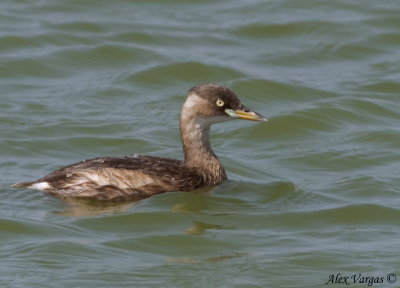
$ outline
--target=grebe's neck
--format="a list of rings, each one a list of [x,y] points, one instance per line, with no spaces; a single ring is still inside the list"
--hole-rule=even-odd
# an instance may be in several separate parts
[[[182,112],[180,122],[180,130],[184,155],[184,162],[185,166],[196,169],[205,179],[208,184],[217,184],[222,182],[227,179],[226,173],[222,164],[214,153],[210,145],[209,136],[210,127],[211,123],[208,123],[207,119],[203,119],[198,117],[193,117]]]

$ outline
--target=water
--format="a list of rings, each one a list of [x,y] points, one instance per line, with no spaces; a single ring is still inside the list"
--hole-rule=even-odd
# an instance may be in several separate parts
[[[96,1],[37,0],[33,1],[2,1],[0,5],[0,232],[0,287],[343,287],[348,285],[333,282],[337,274],[347,278],[351,287],[367,287],[368,277],[384,283],[369,283],[375,287],[399,287],[400,213],[399,147],[400,139],[400,33],[400,5],[398,1],[304,1],[300,0],[260,1]],[[268,118],[268,123],[229,122],[214,126],[212,140],[214,149],[224,163],[230,180],[209,193],[172,193],[160,195],[135,203],[89,207],[61,201],[36,191],[8,188],[12,183],[38,178],[63,165],[93,157],[138,153],[182,158],[177,126],[178,114],[186,92],[194,84],[215,81],[231,87],[247,105]],[[393,272],[399,280],[394,283]]]

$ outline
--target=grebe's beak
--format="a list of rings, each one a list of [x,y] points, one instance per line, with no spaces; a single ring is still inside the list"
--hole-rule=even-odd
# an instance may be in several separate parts
[[[257,121],[266,121],[268,120],[261,115],[251,110],[242,105],[240,105],[239,109],[234,110],[232,109],[225,109],[225,111],[229,116],[233,118],[246,120]]]

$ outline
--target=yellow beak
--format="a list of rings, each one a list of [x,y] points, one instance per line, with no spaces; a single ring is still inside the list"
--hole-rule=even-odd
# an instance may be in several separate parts
[[[235,110],[229,109],[225,109],[225,111],[230,117],[239,119],[255,121],[266,121],[268,120],[261,115],[253,111],[249,110],[245,108],[246,109],[240,110],[242,109]]]

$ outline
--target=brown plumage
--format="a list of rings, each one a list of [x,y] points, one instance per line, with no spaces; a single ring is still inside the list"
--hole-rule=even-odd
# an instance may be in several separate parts
[[[266,119],[242,105],[234,92],[227,88],[216,84],[204,84],[195,86],[189,90],[187,98],[182,108],[180,120],[180,129],[184,154],[184,161],[167,158],[138,155],[119,157],[109,157],[89,159],[67,166],[55,171],[44,177],[32,182],[17,183],[12,187],[23,188],[29,188],[42,190],[61,198],[72,198],[115,201],[132,200],[137,200],[149,197],[155,194],[172,191],[190,191],[198,188],[217,185],[227,179],[225,171],[221,163],[212,150],[209,141],[209,129],[212,124],[236,118],[257,121],[266,121]]]

